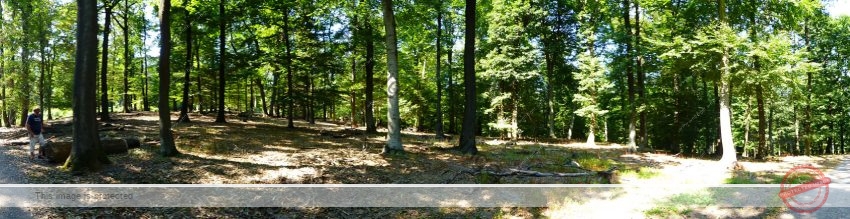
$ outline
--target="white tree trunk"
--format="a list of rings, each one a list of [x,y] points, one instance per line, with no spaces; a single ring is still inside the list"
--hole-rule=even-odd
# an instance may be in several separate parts
[[[387,56],[388,76],[387,83],[388,115],[388,131],[387,144],[383,152],[396,151],[403,151],[400,132],[400,121],[398,93],[398,82],[397,78],[398,74],[398,62],[397,58],[398,54],[397,49],[396,26],[393,11],[393,5],[392,0],[383,0],[384,21],[386,32]]]
[[[720,89],[719,93],[720,99],[719,116],[721,133],[721,140],[723,152],[720,162],[725,165],[734,165],[737,161],[735,149],[733,141],[731,125],[731,109],[730,103],[731,85],[728,64],[729,60],[728,55],[724,52],[722,59],[723,66],[720,84]]]

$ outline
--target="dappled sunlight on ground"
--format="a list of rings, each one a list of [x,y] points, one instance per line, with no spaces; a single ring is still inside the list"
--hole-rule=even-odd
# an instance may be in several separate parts
[[[45,161],[36,161],[21,167],[33,183],[201,184],[420,184],[470,184],[487,183],[510,184],[543,184],[608,183],[612,180],[627,186],[671,184],[720,184],[731,175],[712,160],[693,159],[652,153],[628,153],[628,147],[618,144],[600,143],[591,147],[582,142],[555,139],[510,141],[494,138],[478,137],[480,154],[476,156],[461,155],[449,149],[457,144],[458,135],[439,140],[431,133],[404,131],[402,139],[406,153],[401,155],[380,155],[386,140],[386,129],[368,135],[363,127],[357,128],[326,122],[309,123],[295,120],[296,128],[286,128],[286,120],[278,118],[249,118],[246,122],[232,115],[228,117],[228,123],[214,123],[214,115],[190,114],[191,123],[174,123],[175,142],[183,155],[170,158],[159,157],[159,118],[154,112],[116,113],[108,124],[112,127],[101,132],[102,136],[119,138],[136,137],[142,140],[142,148],[132,149],[127,153],[109,156],[114,164],[106,166],[101,171],[75,177],[57,168],[60,164],[50,164]],[[673,186],[639,190],[621,189],[605,193],[587,194],[587,200],[552,200],[550,208],[479,208],[349,209],[351,213],[325,208],[275,210],[280,216],[295,212],[316,211],[315,215],[334,217],[383,214],[399,216],[418,215],[425,217],[460,216],[523,218],[547,216],[555,218],[576,218],[610,216],[640,218],[657,201],[673,195],[693,191]],[[468,172],[483,170],[499,172],[515,169],[552,173],[572,173],[607,170],[613,167],[619,168],[619,175],[611,180],[597,175],[577,177],[535,177],[515,176],[483,177]],[[813,163],[829,167],[829,160],[842,158],[795,157],[783,159],[784,164],[749,162],[741,162],[750,171],[785,170],[798,163]],[[177,209],[183,215],[229,215],[231,209]],[[62,130],[56,139],[70,140],[70,121],[55,121],[56,127]],[[4,151],[12,156],[22,158],[26,156],[25,146],[15,146]],[[43,216],[68,215],[61,209],[52,209]],[[20,131],[0,129],[0,136],[18,135]],[[461,204],[466,200],[454,200],[453,205]],[[579,163],[581,167],[570,166],[571,162]],[[708,213],[725,211],[708,209]],[[171,119],[178,119],[176,112]]]

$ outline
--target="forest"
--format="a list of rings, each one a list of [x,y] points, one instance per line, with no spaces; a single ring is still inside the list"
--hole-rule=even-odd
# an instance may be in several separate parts
[[[850,111],[850,89],[850,1],[833,0],[251,0],[0,0],[0,131],[0,184],[273,184],[327,184],[426,184],[446,186],[452,184],[623,184],[607,192],[584,193],[574,200],[559,196],[542,206],[483,206],[451,204],[418,207],[356,206],[347,209],[334,206],[239,208],[208,201],[199,206],[174,208],[25,207],[19,212],[40,217],[188,217],[233,218],[330,217],[334,218],[559,217],[692,217],[696,218],[796,216],[785,205],[718,209],[725,194],[651,185],[779,184],[812,182],[814,175],[788,175],[800,166],[825,172],[835,184],[849,183]],[[44,111],[46,144],[38,146],[45,159],[28,158],[25,122],[36,107]],[[17,200],[0,194],[0,217],[18,218],[5,200]],[[840,217],[846,209],[835,208],[823,217]]]
[[[172,111],[181,113],[173,123],[191,123],[190,112],[217,115],[216,122],[227,122],[225,114],[286,119],[288,127],[294,127],[293,120],[333,122],[374,132],[386,129],[388,137],[386,151],[404,151],[400,131],[433,132],[435,137],[462,136],[455,144],[467,153],[475,153],[475,135],[513,140],[570,139],[579,141],[620,143],[636,150],[662,151],[691,156],[716,156],[731,162],[738,156],[760,158],[783,155],[846,154],[850,131],[850,102],[850,16],[830,16],[826,11],[827,0],[727,0],[705,1],[667,0],[466,0],[379,1],[275,0],[173,0],[150,1],[142,0],[3,0],[0,4],[0,71],[2,126],[20,126],[33,107],[43,108],[48,121],[73,114],[75,121],[109,121],[112,112],[160,111],[162,144],[169,144]]]

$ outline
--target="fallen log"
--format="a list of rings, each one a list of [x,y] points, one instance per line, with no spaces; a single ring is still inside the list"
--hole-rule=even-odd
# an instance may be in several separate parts
[[[617,182],[616,175],[617,167],[613,167],[605,171],[594,171],[574,173],[549,173],[527,170],[523,170],[511,168],[506,171],[498,172],[481,169],[476,171],[475,170],[467,169],[460,172],[472,175],[486,174],[490,176],[500,177],[513,176],[536,177],[573,177],[594,176],[598,176],[604,178],[610,184],[616,184]]]
[[[43,146],[39,148],[39,154],[47,158],[50,162],[57,163],[63,162],[67,159],[71,152],[72,142],[68,141],[61,141],[59,142],[48,142]],[[140,147],[140,141],[135,138],[130,138],[126,139],[103,139],[100,141],[105,153],[109,155],[114,154],[120,154],[127,153],[128,149]]]

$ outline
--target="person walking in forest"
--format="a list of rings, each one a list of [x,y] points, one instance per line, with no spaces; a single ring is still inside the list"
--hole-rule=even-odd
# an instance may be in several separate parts
[[[43,126],[43,121],[41,112],[40,108],[34,108],[33,113],[28,116],[26,121],[25,126],[29,134],[30,143],[29,148],[30,160],[35,158],[34,148],[36,141],[39,143],[39,147],[43,147],[45,143],[45,140],[42,134]]]

